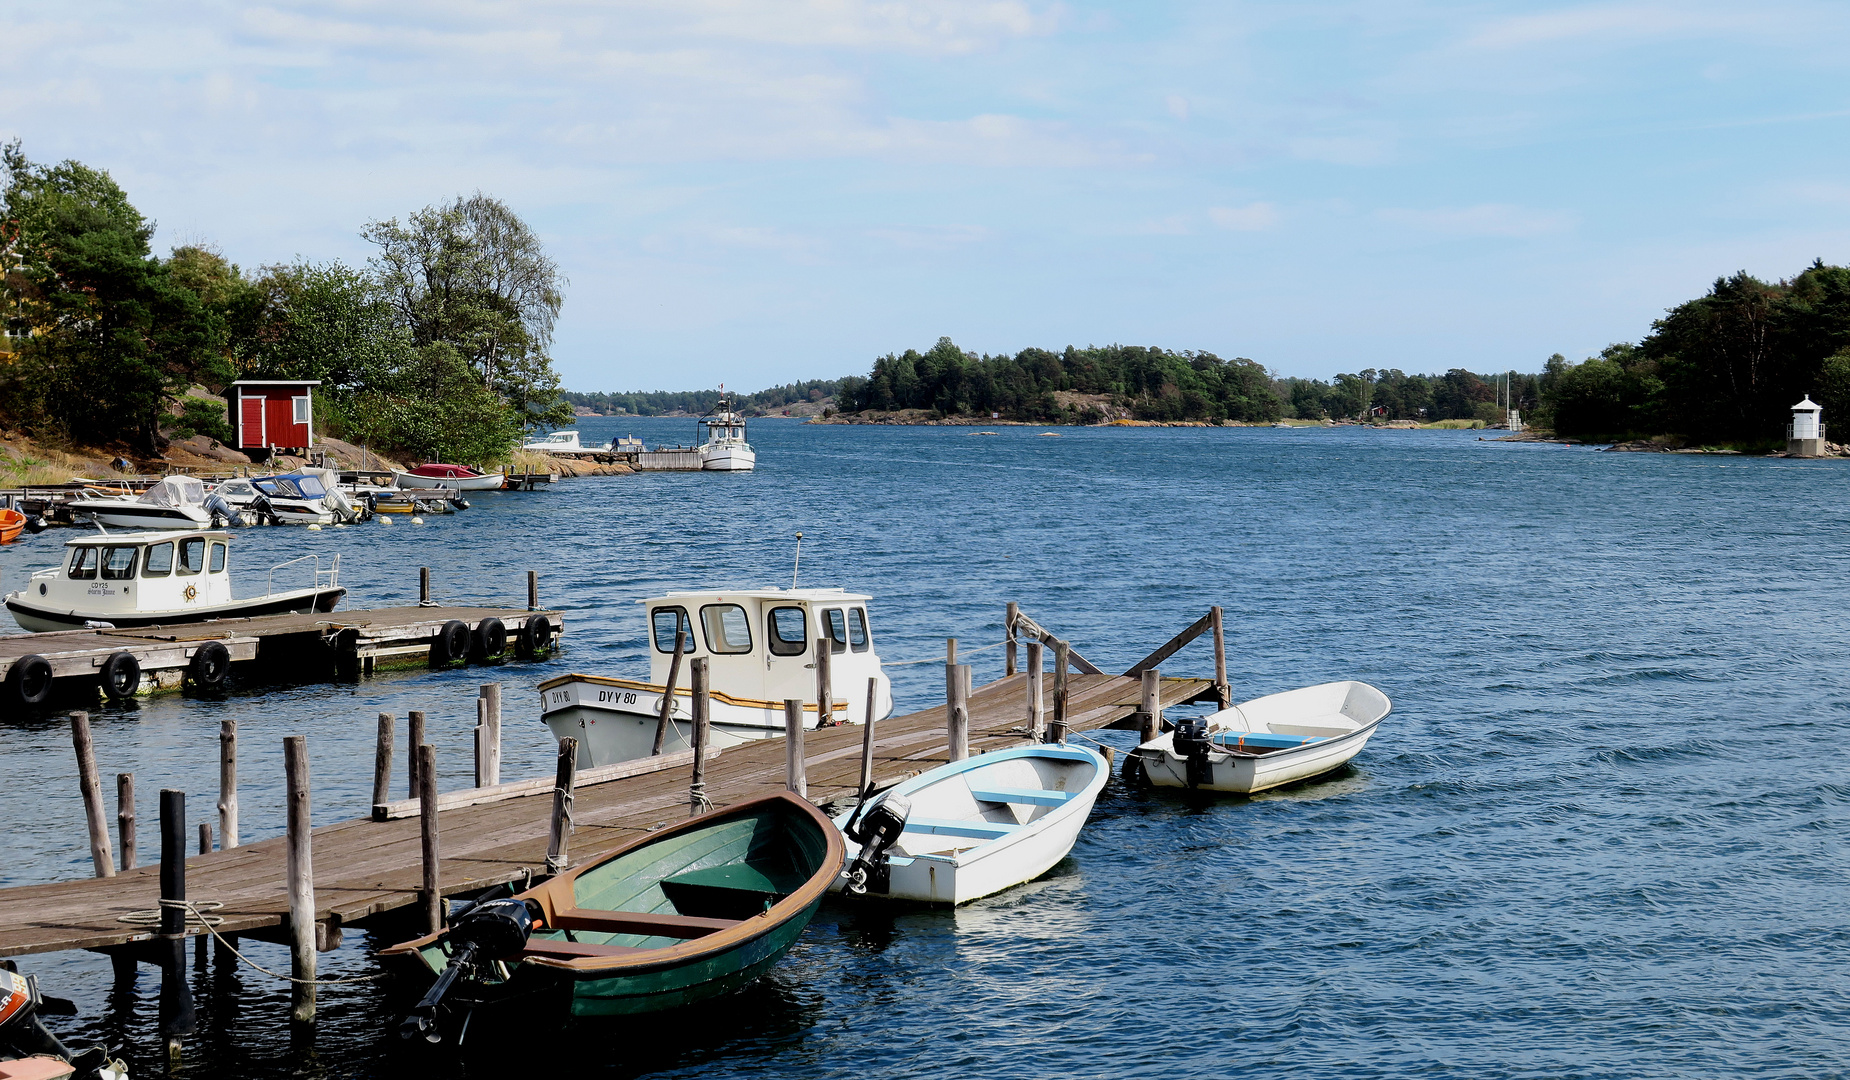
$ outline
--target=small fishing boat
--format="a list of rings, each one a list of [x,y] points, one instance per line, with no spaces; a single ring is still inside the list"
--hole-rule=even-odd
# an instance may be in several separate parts
[[[834,721],[863,722],[868,712],[864,696],[868,678],[876,679],[875,718],[884,718],[892,709],[891,687],[871,638],[866,603],[872,598],[835,589],[678,591],[643,601],[652,644],[650,676],[645,680],[570,673],[540,683],[541,716],[556,736],[578,739],[580,767],[612,764],[653,754],[665,695],[673,700],[660,749],[666,753],[692,748],[692,696],[689,660],[706,657],[710,692],[710,745],[723,748],[754,739],[783,737],[786,727],[783,702],[787,697],[805,700],[806,727]],[[829,639],[832,695],[836,697],[826,718],[817,716],[816,642]],[[683,634],[684,654],[676,663],[676,632]]]
[[[909,779],[835,821],[847,835],[852,861],[836,886],[850,894],[956,905],[987,896],[1039,877],[1067,856],[1110,773],[1105,760],[1094,751],[1081,746],[1048,744],[1004,749],[940,766]]]
[[[580,439],[580,432],[576,430],[554,431],[538,439],[528,441],[522,444],[522,450],[546,453],[558,453],[562,454],[604,452],[611,450],[611,444],[583,444]]]
[[[1149,780],[1157,786],[1250,794],[1313,778],[1342,766],[1360,752],[1392,706],[1386,695],[1369,684],[1345,680],[1257,698],[1204,717],[1179,721],[1173,729],[1133,751]]]
[[[697,427],[704,439],[697,448],[700,458],[700,469],[710,471],[751,471],[755,469],[755,451],[746,439],[746,420],[734,410],[733,397],[725,392],[722,385],[720,396],[712,413],[699,420]]]
[[[0,508],[0,544],[7,544],[16,541],[26,527],[27,523],[26,515],[13,507]]]
[[[98,1046],[74,1052],[44,1025],[39,1015],[75,1016],[78,1010],[72,1001],[41,994],[36,976],[20,974],[12,961],[0,961],[0,1077],[9,1080],[127,1080],[128,1070],[122,1062],[113,1058],[107,1048]]]
[[[139,495],[114,495],[98,493],[71,500],[67,505],[73,516],[86,517],[103,526],[127,529],[203,529],[242,524],[234,507],[206,490],[202,482],[190,476],[167,476]]]
[[[264,595],[239,600],[232,597],[228,551],[231,535],[220,530],[175,537],[172,532],[107,533],[68,540],[64,564],[34,572],[23,590],[7,594],[4,603],[22,629],[38,632],[76,629],[100,624],[118,628],[198,622],[214,619],[333,610],[347,590],[338,584],[339,555],[333,557],[331,569],[322,570],[320,556],[305,556],[271,567]],[[274,587],[277,571],[312,560],[314,568],[312,586],[278,591]]]
[[[416,981],[437,980],[405,1023],[403,1033],[440,1041],[446,1000],[467,1010],[528,998],[575,1016],[635,1015],[690,1005],[738,989],[768,971],[800,937],[841,868],[845,845],[835,827],[810,802],[783,791],[683,821],[638,838],[512,898],[483,902],[454,917],[451,928],[382,950],[381,958]]]
[[[499,490],[505,482],[505,474],[500,472],[490,474],[467,466],[441,463],[428,463],[416,467],[408,472],[393,471],[395,486],[402,489],[446,489],[454,491]]]

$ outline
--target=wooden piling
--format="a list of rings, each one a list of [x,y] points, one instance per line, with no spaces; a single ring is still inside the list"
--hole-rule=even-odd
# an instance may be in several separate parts
[[[1157,738],[1161,733],[1162,711],[1160,692],[1160,672],[1156,669],[1146,669],[1141,674],[1140,716],[1141,726],[1140,742],[1148,742]]]
[[[106,821],[88,714],[78,711],[69,713],[74,748],[79,767],[80,785],[85,808],[93,864],[97,877],[112,877],[116,874]]]
[[[408,740],[407,744],[408,756],[408,798],[415,798],[419,796],[419,764],[418,747],[425,743],[425,712],[418,710],[408,711]]]
[[[170,1064],[178,1065],[182,1037],[195,1032],[194,1007],[183,969],[183,946],[188,919],[187,910],[168,902],[186,901],[186,816],[184,792],[163,788],[159,794],[161,840],[160,853],[160,924],[162,971],[159,1008],[159,1034],[164,1037]]]
[[[687,633],[677,628],[674,649],[664,694],[660,703],[658,721],[651,756],[657,756],[662,753],[668,728],[670,723],[680,669],[687,642]]]
[[[502,750],[502,724],[501,695],[502,687],[500,683],[481,684],[479,691],[482,711],[482,720],[486,733],[486,786],[498,785],[500,781]]]
[[[1213,606],[1211,611],[1214,659],[1215,666],[1214,681],[1219,708],[1224,709],[1231,707],[1231,696],[1227,670],[1223,612],[1221,606]]]
[[[1044,645],[1037,639],[1031,639],[1026,643],[1027,671],[1026,687],[1029,737],[1037,742],[1043,737],[1045,721],[1044,696]]]
[[[816,660],[817,688],[817,728],[827,727],[832,723],[833,715],[832,666],[833,639],[826,635],[817,639]]]
[[[537,571],[529,570],[527,574],[527,610],[532,611],[539,609],[538,598]]]
[[[693,748],[694,755],[690,788],[690,817],[700,815],[710,806],[705,791],[706,752],[709,723],[709,690],[707,660],[704,656],[691,661]]]
[[[1016,629],[1019,616],[1019,603],[1011,601],[1007,604],[1005,618],[1005,676],[1017,674],[1017,646]]]
[[[229,718],[221,721],[219,741],[220,747],[220,793],[216,808],[219,820],[220,850],[229,850],[239,846],[240,840],[239,808],[237,793],[237,721]]]
[[[120,869],[125,872],[138,866],[136,839],[136,815],[133,773],[118,773],[117,778],[118,810],[117,818],[120,853]]]
[[[948,726],[949,762],[968,759],[969,712],[968,707],[969,676],[970,666],[959,664],[950,666],[948,680],[950,693]]]
[[[804,745],[803,701],[797,698],[787,698],[784,702],[786,733],[786,787],[800,797],[807,798],[806,765]]]
[[[1065,743],[1067,733],[1068,687],[1068,669],[1070,662],[1070,648],[1066,641],[1057,639],[1054,643],[1054,661],[1055,665],[1054,684],[1053,717],[1045,736],[1046,742]]]
[[[198,853],[202,855],[210,854],[213,849],[213,833],[211,824],[201,821],[198,826],[198,834],[199,838]],[[195,959],[197,963],[203,963],[207,957],[207,946],[209,934],[201,933],[195,937]]]
[[[431,600],[431,576],[429,567],[420,567],[419,571],[420,581],[420,592],[419,601],[420,605],[428,605]]]
[[[292,997],[291,1020],[298,1023],[313,1023],[316,1011],[316,989],[312,982],[316,978],[315,903],[312,851],[312,829],[309,762],[305,735],[284,738],[284,757],[286,788],[286,837],[291,971],[293,978],[307,981],[291,983]]]
[[[378,716],[373,797],[373,805],[380,805],[389,801],[390,783],[395,741],[395,714],[382,712]]]
[[[440,878],[439,815],[437,800],[437,779],[434,747],[422,743],[417,748],[421,835],[422,847],[422,898],[424,902],[426,931],[432,933],[441,929],[443,905]]]
[[[569,835],[572,827],[571,810],[574,795],[576,764],[578,744],[576,738],[560,738],[556,767],[554,792],[549,828],[549,841],[545,864],[548,875],[555,875],[569,868]]]
[[[858,793],[861,798],[866,798],[872,787],[873,759],[876,714],[878,697],[878,679],[870,677],[868,681],[867,698]]]

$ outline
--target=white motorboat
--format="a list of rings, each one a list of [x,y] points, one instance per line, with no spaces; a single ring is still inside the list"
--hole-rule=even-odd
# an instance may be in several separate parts
[[[1067,856],[1109,775],[1107,764],[1096,752],[1078,745],[1021,746],[949,763],[905,781],[835,821],[847,836],[851,862],[835,886],[852,894],[958,905],[1038,878]]]
[[[699,421],[698,426],[704,437],[697,449],[700,455],[701,469],[709,471],[752,471],[755,467],[755,451],[746,439],[746,423],[744,417],[734,411],[733,398],[724,392],[723,388],[713,412]]]
[[[876,679],[875,718],[884,718],[892,709],[891,688],[871,638],[866,606],[871,597],[835,589],[781,589],[675,592],[645,601],[653,658],[647,680],[572,673],[540,683],[541,715],[556,736],[578,739],[580,767],[604,765],[652,755],[678,631],[685,635],[685,652],[675,685],[662,751],[666,754],[691,748],[692,700],[689,661],[698,656],[708,659],[711,746],[724,747],[755,739],[781,737],[785,731],[784,698],[803,699],[806,727],[866,720],[866,683]],[[816,642],[828,638],[832,703],[824,716],[817,705]]]
[[[339,585],[339,555],[334,556],[330,569],[322,570],[319,556],[309,555],[271,568],[263,595],[240,600],[232,595],[228,554],[229,533],[208,531],[176,537],[171,531],[89,535],[67,541],[64,564],[33,572],[25,589],[6,595],[5,604],[20,626],[29,631],[69,630],[102,624],[118,628],[160,625],[269,614],[331,611],[347,591]],[[307,587],[276,590],[277,572],[313,560],[313,582]]]
[[[1134,752],[1149,780],[1157,786],[1250,794],[1319,776],[1343,765],[1360,752],[1392,706],[1387,696],[1370,684],[1344,680],[1257,698],[1204,717],[1177,722],[1176,729],[1142,745]]]
[[[220,482],[212,491],[246,516],[278,524],[326,524],[361,520],[365,513],[340,491],[334,471],[305,469],[296,473],[246,479],[238,478]]]
[[[167,476],[139,495],[117,495],[95,494],[72,500],[68,505],[72,515],[89,518],[102,526],[126,529],[202,529],[242,523],[232,506],[208,492],[201,481],[189,476]]]
[[[522,450],[561,454],[603,452],[612,449],[612,444],[583,444],[580,439],[580,432],[576,430],[554,431],[541,438],[525,442],[522,446]]]
[[[455,491],[500,490],[505,484],[505,473],[488,474],[480,470],[460,465],[441,463],[430,463],[418,466],[408,472],[393,471],[395,487],[402,489],[444,489]]]

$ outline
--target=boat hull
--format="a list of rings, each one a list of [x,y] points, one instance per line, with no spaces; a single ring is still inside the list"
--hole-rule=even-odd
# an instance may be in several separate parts
[[[79,499],[69,504],[70,511],[75,515],[85,516],[106,527],[137,531],[154,530],[195,530],[212,528],[214,515],[196,507],[164,507],[148,504]]]
[[[1371,723],[1367,728],[1340,737],[1309,744],[1302,747],[1249,756],[1209,753],[1209,781],[1195,785],[1197,789],[1238,794],[1253,794],[1318,777],[1343,766],[1361,752],[1377,725]],[[1187,762],[1166,745],[1156,745],[1172,737],[1168,736],[1139,748],[1137,754],[1151,783],[1158,787],[1189,788]]]
[[[331,612],[346,593],[345,587],[298,590],[224,604],[176,610],[127,613],[53,609],[37,606],[16,593],[6,595],[5,604],[17,623],[27,631],[44,632],[81,629],[89,622],[106,622],[118,628],[187,624],[222,619],[293,613]]]
[[[1230,751],[1209,750],[1206,773],[1191,786],[1187,758],[1175,753],[1173,731],[1140,746],[1135,753],[1149,781],[1157,787],[1188,788],[1238,794],[1252,794],[1315,778],[1343,766],[1363,749],[1392,706],[1385,694],[1366,683],[1348,681],[1322,684],[1258,698],[1229,707],[1206,718],[1210,738]],[[1252,753],[1241,745],[1241,737],[1264,736],[1306,739],[1302,744]]]
[[[753,471],[755,467],[755,451],[745,446],[709,446],[701,448],[701,468],[705,471]]]
[[[505,482],[505,475],[501,473],[470,477],[430,477],[394,471],[394,486],[403,489],[444,489],[456,491],[500,490]]]

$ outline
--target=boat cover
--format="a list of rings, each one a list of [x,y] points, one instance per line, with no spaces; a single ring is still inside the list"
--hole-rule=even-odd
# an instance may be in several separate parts
[[[137,501],[146,504],[164,507],[199,506],[204,502],[206,492],[201,480],[188,476],[171,476],[164,478],[145,492]]]

